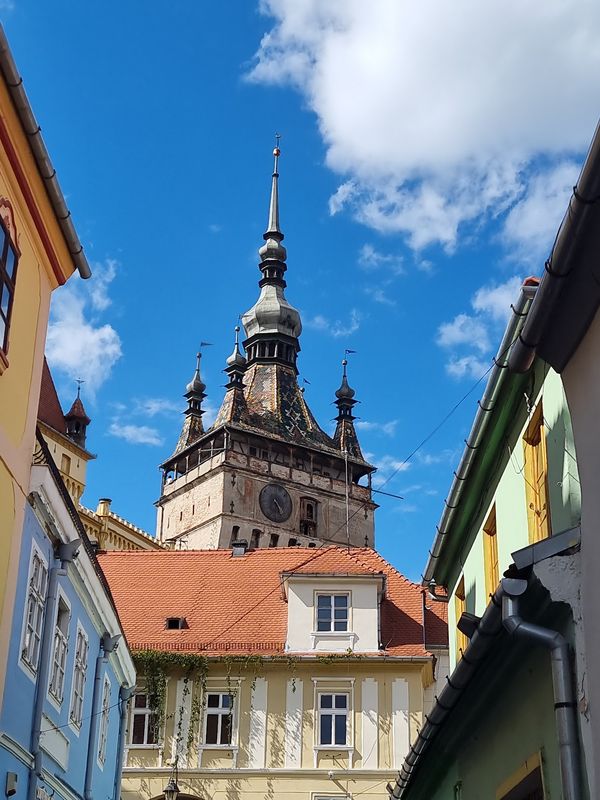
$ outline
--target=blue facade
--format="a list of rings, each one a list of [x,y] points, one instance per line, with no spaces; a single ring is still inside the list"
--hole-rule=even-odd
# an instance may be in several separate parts
[[[72,541],[81,538],[82,530],[74,525],[55,480],[48,468],[39,466],[32,469],[32,493],[25,517],[5,688],[0,717],[0,781],[17,779],[15,797],[19,800],[48,800],[49,796],[64,800],[118,799],[120,770],[123,754],[121,714],[128,695],[127,689],[135,684],[134,669],[124,639],[113,649],[120,630],[118,619],[97,571],[93,554],[81,542],[74,560]]]

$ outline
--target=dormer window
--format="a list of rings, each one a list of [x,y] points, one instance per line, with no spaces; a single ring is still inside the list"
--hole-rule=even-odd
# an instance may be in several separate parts
[[[168,630],[180,630],[184,629],[188,627],[187,622],[185,617],[166,617],[165,628]]]
[[[346,592],[342,594],[317,594],[317,623],[316,630],[319,632],[348,632],[349,610],[349,596]]]

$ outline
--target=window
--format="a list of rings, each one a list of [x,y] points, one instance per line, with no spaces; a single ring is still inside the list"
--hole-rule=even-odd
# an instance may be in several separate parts
[[[526,491],[529,533],[529,538],[531,543],[547,538],[550,534],[550,514],[548,492],[547,461],[546,440],[542,405],[540,401],[525,432],[523,443],[524,449],[524,476],[526,484]]]
[[[300,533],[304,535],[313,537],[316,536],[317,530],[317,502],[309,498],[301,498],[300,503]]]
[[[232,695],[228,693],[208,693],[206,702],[204,743],[208,745],[222,745],[226,746],[231,745],[232,741],[233,723],[233,707],[234,699]]]
[[[344,632],[348,631],[349,603],[349,598],[348,594],[317,594],[317,631],[331,631]]]
[[[494,504],[483,527],[484,564],[485,574],[486,596],[488,597],[493,594],[498,586],[499,580],[498,546],[497,541],[496,514],[495,506]]]
[[[165,621],[165,629],[170,630],[180,630],[188,628],[187,621],[185,617],[168,617]]]
[[[9,333],[15,288],[17,265],[18,258],[4,224],[0,220],[0,351],[7,354],[9,344]]]
[[[60,704],[62,702],[64,694],[64,682],[68,644],[68,638],[70,615],[70,610],[63,597],[59,597],[58,602],[57,613],[54,633],[53,652],[51,666],[51,671],[50,682],[48,690],[50,695]]]
[[[41,640],[48,579],[48,572],[47,565],[38,551],[34,548],[31,561],[23,638],[23,643],[21,653],[21,658],[33,672],[37,671]]]
[[[89,646],[87,637],[82,628],[78,626],[77,633],[75,657],[72,686],[71,707],[70,706],[69,720],[75,727],[80,728],[82,721],[84,691],[87,672]]]
[[[103,687],[101,712],[100,717],[99,742],[98,751],[98,760],[101,765],[105,764],[106,757],[106,753],[110,707],[111,687],[109,679],[105,676]]]
[[[269,545],[270,549],[278,546],[279,539],[279,535],[277,534],[271,534],[270,536]]]
[[[298,543],[296,538],[290,538],[288,541],[288,547],[292,547],[297,546]]]
[[[322,746],[346,746],[348,735],[348,693],[323,693],[319,695],[318,714],[318,744]]]
[[[148,699],[146,693],[136,693],[133,704],[130,737],[131,744],[136,745],[153,745],[157,743],[156,718],[148,706]]]
[[[455,620],[457,624],[466,608],[464,575],[460,580],[455,592]],[[461,656],[461,649],[464,653],[468,644],[466,635],[457,628],[456,639],[456,661],[460,660]]]
[[[260,548],[260,538],[263,532],[258,529],[253,529],[251,536],[251,547],[255,549]]]
[[[67,454],[62,454],[61,459],[61,470],[65,475],[70,475],[71,463],[71,459]]]
[[[232,531],[230,539],[230,547],[234,545],[232,544],[238,540],[238,539],[240,527],[241,526],[235,525],[233,526],[232,527]]]

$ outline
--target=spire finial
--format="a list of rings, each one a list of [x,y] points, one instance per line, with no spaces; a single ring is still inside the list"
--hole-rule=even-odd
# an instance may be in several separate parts
[[[279,234],[282,239],[279,220],[279,207],[278,184],[279,173],[278,172],[278,164],[281,151],[279,145],[281,137],[279,133],[275,133],[276,144],[273,150],[274,164],[272,178],[272,185],[269,210],[269,216],[267,230],[264,236],[265,239],[271,238],[272,234]]]
[[[76,381],[77,385],[77,399],[81,398],[80,397],[81,385],[85,383],[85,380],[81,379],[77,379]]]

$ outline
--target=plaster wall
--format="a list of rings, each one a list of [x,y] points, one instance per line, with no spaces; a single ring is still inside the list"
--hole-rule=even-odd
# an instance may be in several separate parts
[[[406,681],[408,702],[406,721],[407,740],[414,741],[423,718],[423,693],[430,667],[428,663],[365,661],[336,660],[284,662],[266,660],[262,663],[211,664],[206,680],[206,688],[234,689],[238,718],[237,751],[228,747],[198,751],[198,729],[194,730],[193,745],[187,767],[179,770],[178,783],[182,791],[205,797],[210,786],[211,797],[236,798],[295,797],[310,800],[316,791],[328,796],[342,795],[346,787],[366,797],[381,797],[385,785],[395,774],[392,722],[393,681]],[[184,674],[175,669],[168,682],[167,717],[161,743],[151,747],[129,747],[123,779],[123,798],[145,800],[160,796],[169,774],[167,760],[171,758],[178,715],[176,704],[177,687]],[[352,758],[346,749],[315,752],[315,705],[317,694],[321,690],[347,692],[351,698]],[[256,677],[263,681],[266,715],[264,750],[264,767],[251,766],[253,757],[250,743],[256,700],[252,685]],[[286,765],[287,737],[293,728],[286,724],[287,708],[300,701],[298,763],[294,766]],[[367,737],[368,752],[364,751],[363,716],[374,717],[377,724],[376,742]],[[201,681],[195,681],[194,692],[202,694]],[[362,694],[366,684],[369,692]],[[327,777],[330,770],[335,778]]]
[[[598,483],[600,472],[600,418],[598,414],[600,403],[600,313],[596,314],[585,336],[563,372],[563,379],[571,413],[581,485],[581,544],[582,566],[581,596],[583,613],[585,650],[588,674],[588,697],[592,726],[592,759],[587,763],[591,781],[596,787],[598,779],[596,764],[600,764],[600,718],[596,709],[600,708],[600,638],[597,633],[597,618],[600,605],[600,585],[598,581],[598,565],[600,561],[600,494]]]
[[[449,589],[452,594],[448,608],[451,662],[452,669],[457,662],[456,635],[455,590],[460,577],[464,577],[467,610],[481,617],[489,601],[485,583],[484,542],[484,526],[495,504],[499,573],[500,577],[512,562],[512,552],[530,544],[528,527],[524,448],[523,437],[531,417],[530,412],[542,401],[545,424],[548,467],[548,484],[551,530],[557,533],[577,525],[580,519],[580,490],[570,418],[561,378],[550,368],[540,390],[530,398],[523,398],[520,414],[515,421],[515,426],[505,445],[511,451],[502,468],[492,480],[487,493],[482,499],[480,511],[472,521],[470,531],[463,551],[455,571],[456,579]]]
[[[51,291],[73,274],[73,265],[33,157],[3,80],[0,80],[0,199],[9,203],[13,213],[16,243],[20,252],[12,314],[7,365],[0,358],[0,517],[0,694],[3,689],[16,581],[16,573],[29,471],[33,450],[43,357]],[[58,276],[51,264],[51,256],[58,260],[60,268]],[[19,180],[30,190],[29,205]],[[39,215],[38,224],[33,220],[32,207]],[[49,237],[46,244],[42,241],[40,229]]]
[[[320,577],[318,581],[299,580],[291,578],[288,584],[288,630],[286,647],[291,652],[344,652],[350,650],[357,652],[375,652],[379,651],[378,632],[378,595],[379,581],[365,581],[355,578],[351,580],[327,580]],[[316,613],[317,593],[323,592],[347,593],[349,597],[349,623],[347,632],[331,632],[325,633],[316,631]]]

